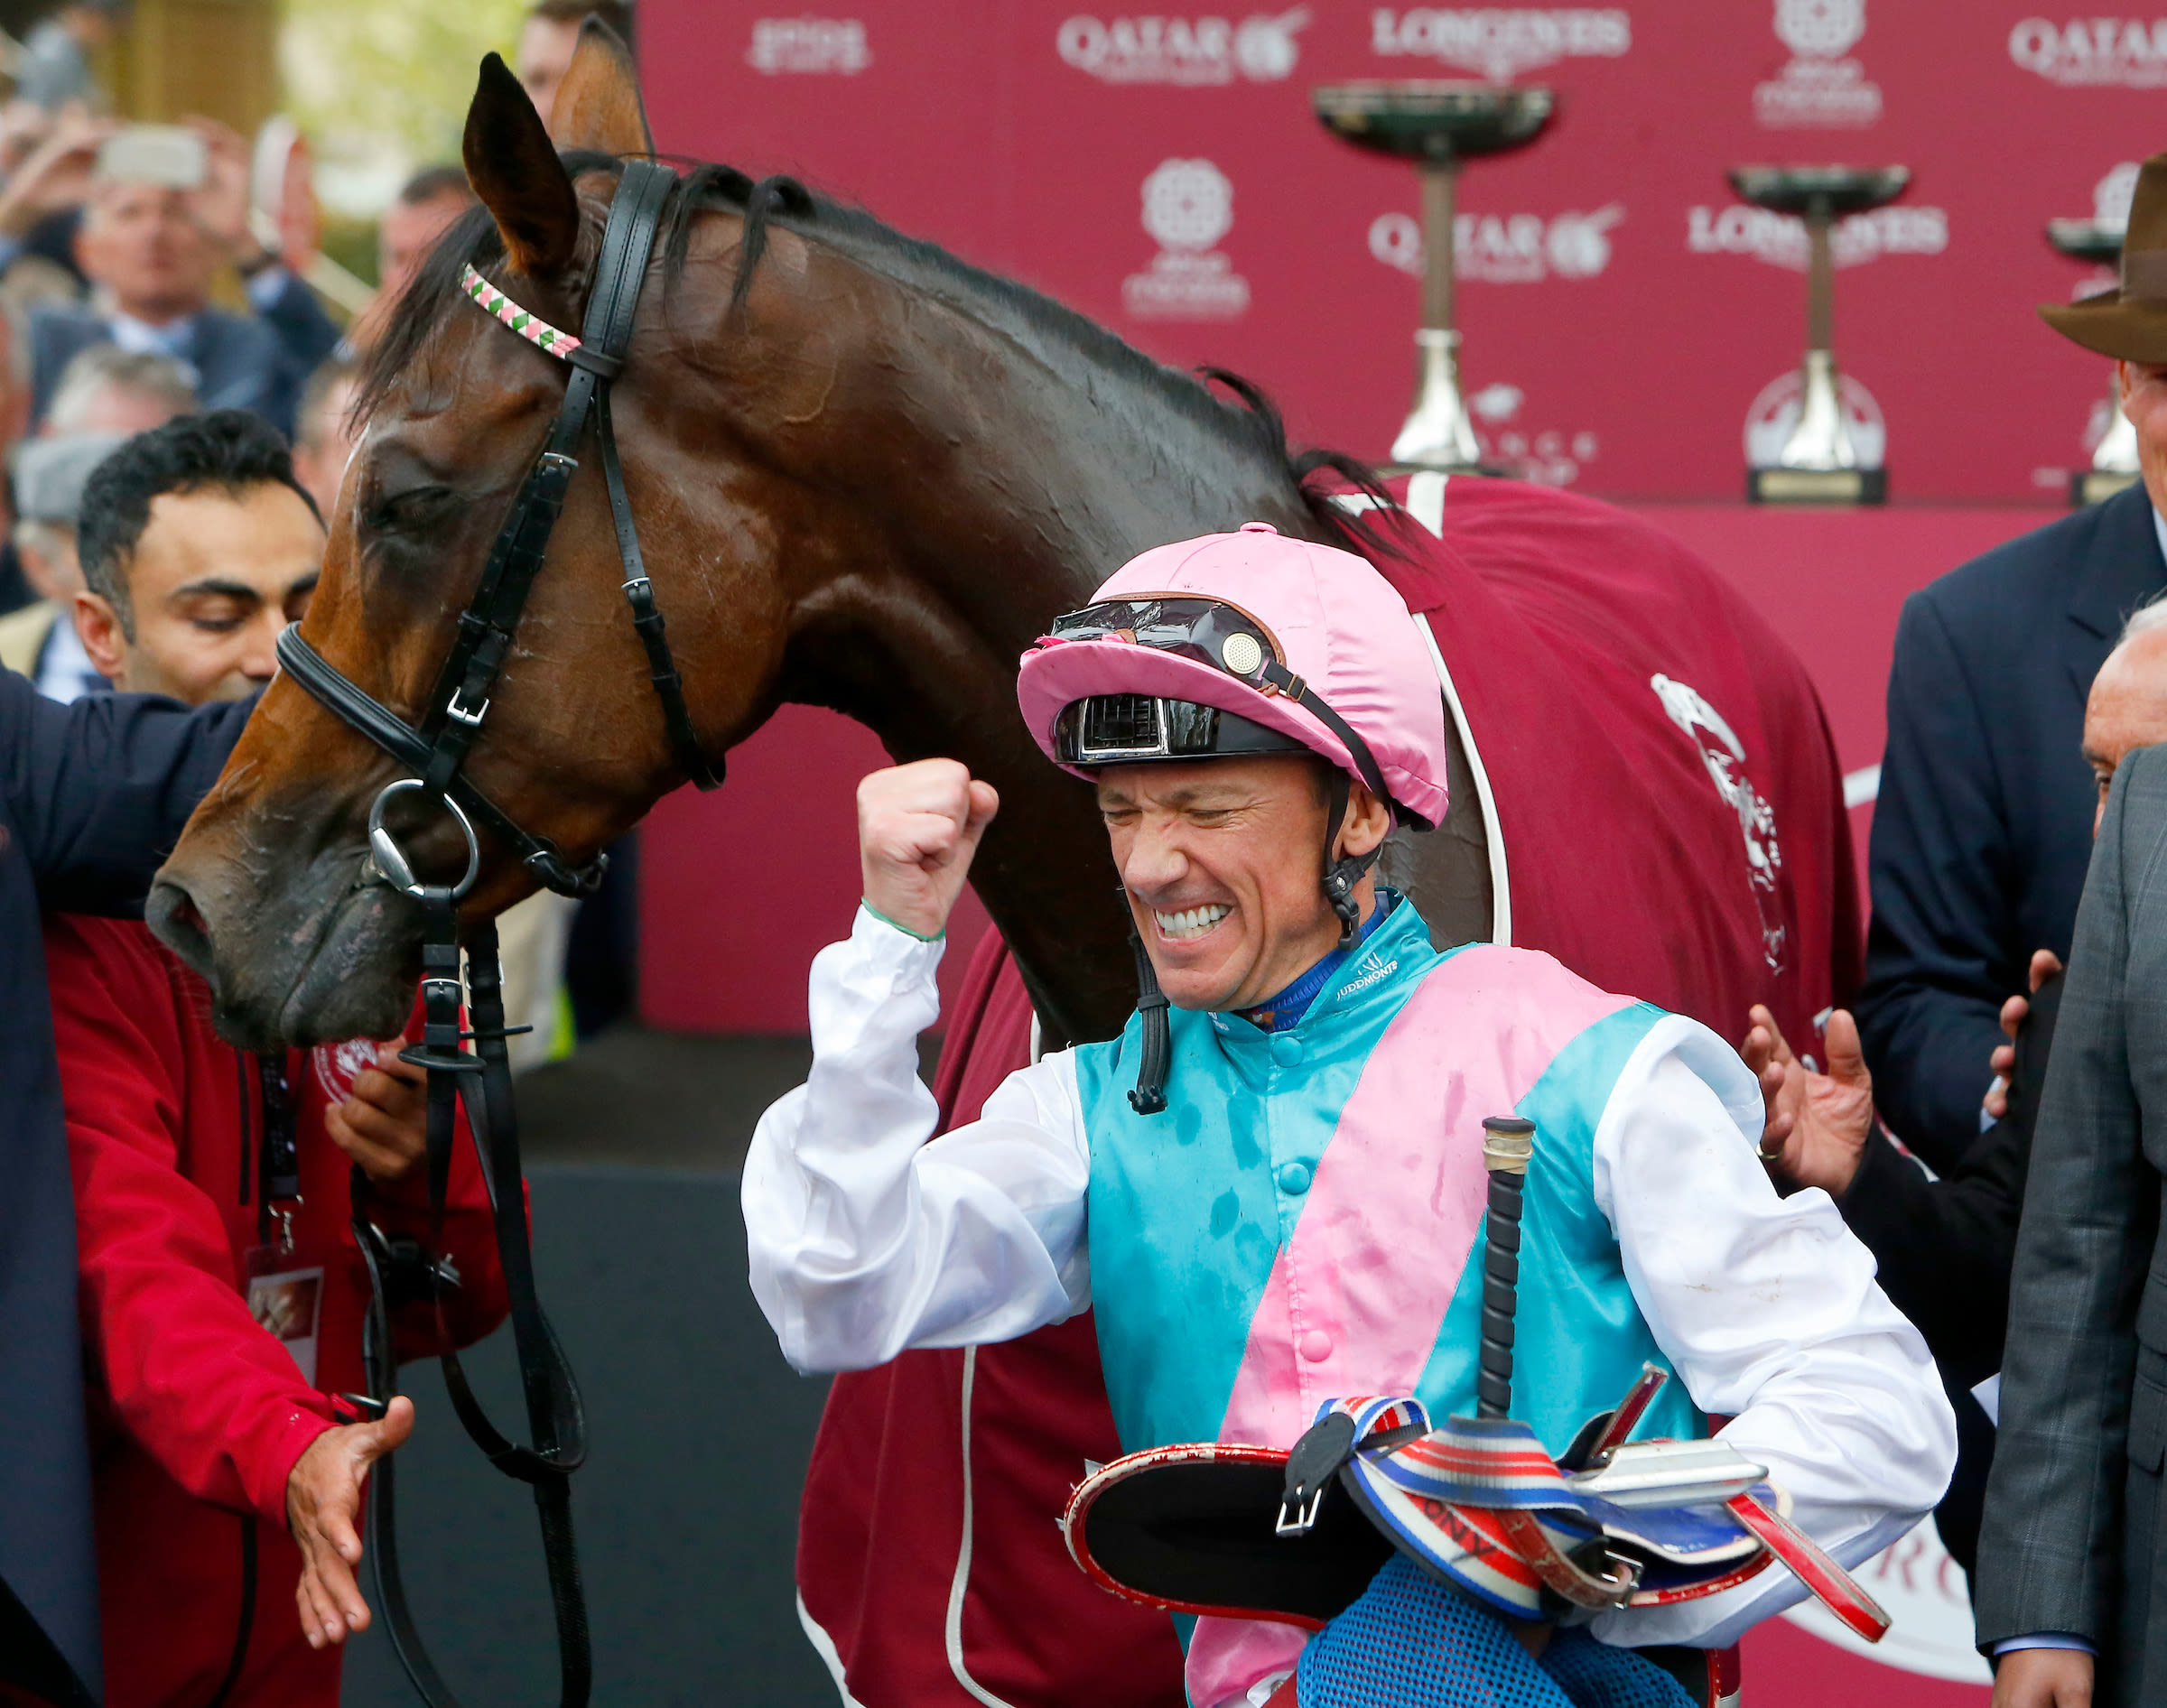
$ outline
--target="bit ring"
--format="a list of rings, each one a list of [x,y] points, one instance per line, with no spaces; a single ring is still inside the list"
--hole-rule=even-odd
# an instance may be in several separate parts
[[[367,822],[369,863],[375,874],[392,887],[416,899],[427,899],[431,887],[419,881],[408,859],[383,822],[386,803],[391,797],[403,792],[427,788],[418,778],[394,781],[382,789],[372,804]],[[448,794],[435,797],[451,814],[464,835],[468,854],[467,870],[458,883],[449,890],[449,899],[457,901],[471,889],[480,872],[480,853],[477,833],[464,811]]]

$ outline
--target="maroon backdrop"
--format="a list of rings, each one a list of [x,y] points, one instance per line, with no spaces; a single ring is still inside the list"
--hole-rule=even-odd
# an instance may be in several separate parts
[[[1468,169],[1461,224],[1467,379],[1493,455],[1604,496],[1714,498],[1739,493],[1748,412],[1796,367],[1804,313],[1798,227],[1735,205],[1724,170],[1748,161],[1909,165],[1911,194],[1846,234],[1837,287],[1838,357],[1885,418],[1893,491],[1902,498],[2023,500],[2079,459],[2107,370],[2036,321],[2034,304],[2069,296],[2087,272],[2046,248],[2043,221],[2090,213],[2103,179],[2167,143],[2167,20],[2035,11],[2044,0],[1676,0],[1616,6],[1463,10],[1327,1],[1142,15],[1102,0],[834,0],[827,16],[771,16],[709,0],[643,0],[641,60],[664,147],[801,176],[963,256],[1042,287],[1173,364],[1213,361],[1254,376],[1278,394],[1298,436],[1381,456],[1408,404],[1417,303],[1414,173],[1330,138],[1308,114],[1311,85],[1352,77],[1511,77],[1557,87],[1562,110],[1549,135],[1520,153]]]
[[[1070,303],[1170,364],[1232,367],[1273,392],[1297,438],[1381,458],[1409,404],[1419,246],[1414,173],[1332,140],[1308,114],[1309,88],[1348,77],[1487,77],[1549,84],[1562,94],[1559,120],[1534,147],[1466,172],[1459,231],[1466,379],[1488,454],[1527,477],[1636,501],[1736,583],[1801,653],[1826,701],[1846,768],[1877,763],[1889,645],[1902,595],[1975,552],[2037,524],[2099,429],[2107,367],[2045,330],[2032,309],[2102,282],[2046,248],[2041,226],[2125,196],[2129,164],[2167,144],[2167,17],[2034,10],[2042,0],[1666,0],[1653,5],[1452,9],[1326,1],[1146,14],[1090,0],[838,0],[821,15],[772,15],[710,0],[641,0],[641,58],[652,116],[664,148],[804,181]],[[703,1029],[802,1032],[804,962],[842,929],[857,890],[850,784],[882,757],[870,735],[828,714],[790,707],[733,757],[730,789],[663,803],[647,831],[643,1009],[657,1024]],[[1777,432],[1803,328],[1802,239],[1796,227],[1735,205],[1724,174],[1735,163],[1836,162],[1912,168],[1911,194],[1840,234],[1837,345],[1863,437],[1884,435],[1896,509],[1833,515],[1739,508],[1749,425]],[[1854,1661],[1787,1621],[1753,1634],[1748,1658],[1762,1708],[1838,1700],[1978,1704],[1986,1693],[1965,1683],[1962,1598],[1935,1549],[1911,1543],[1872,1569],[1875,1592],[1907,1604],[1880,1666]],[[775,891],[774,834],[802,860],[786,896]]]

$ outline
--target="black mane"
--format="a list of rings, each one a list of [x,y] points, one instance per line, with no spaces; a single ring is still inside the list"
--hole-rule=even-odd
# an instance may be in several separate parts
[[[1362,551],[1401,556],[1405,547],[1333,500],[1332,493],[1350,488],[1387,503],[1375,471],[1346,453],[1318,448],[1292,450],[1277,407],[1260,387],[1223,369],[1205,367],[1193,375],[1159,364],[1106,329],[1026,285],[969,265],[935,244],[902,234],[860,209],[817,196],[793,179],[777,175],[757,181],[728,164],[690,164],[672,194],[663,231],[665,279],[674,282],[684,271],[695,216],[711,209],[738,212],[744,218],[739,263],[729,309],[733,315],[743,307],[774,224],[829,245],[871,269],[951,304],[1034,347],[1059,347],[1146,390],[1201,430],[1259,454],[1279,471],[1329,534],[1347,537]],[[486,208],[478,205],[461,217],[439,241],[405,293],[361,373],[354,414],[361,421],[381,404],[461,292],[460,276],[469,265],[485,273],[506,255],[500,236]],[[560,157],[572,177],[619,168],[615,156],[569,150]],[[1209,389],[1214,382],[1235,395],[1231,404]]]

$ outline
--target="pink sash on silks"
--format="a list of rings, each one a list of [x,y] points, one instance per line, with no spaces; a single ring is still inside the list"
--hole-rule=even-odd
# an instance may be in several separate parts
[[[1319,1404],[1346,1393],[1416,1393],[1463,1272],[1460,1262],[1439,1258],[1471,1251],[1487,1200],[1480,1123],[1483,1116],[1516,1109],[1566,1043],[1631,1000],[1595,989],[1545,956],[1476,947],[1453,956],[1431,971],[1381,1037],[1321,1158],[1293,1236],[1278,1253],[1217,1439],[1223,1442],[1289,1447],[1313,1421]],[[1200,1617],[1187,1651],[1185,1681],[1193,1703],[1214,1705],[1239,1695],[1259,1679],[1291,1667],[1309,1634],[1287,1623]],[[1440,1049],[1434,1041],[1496,1036],[1501,1012],[1517,1012],[1528,1027],[1510,1030],[1518,1050]],[[1296,1355],[1303,1333],[1319,1328],[1331,1338],[1332,1351],[1317,1361]],[[1424,1188],[1380,1194],[1383,1180]],[[1440,1149],[1465,1166],[1440,1166]]]

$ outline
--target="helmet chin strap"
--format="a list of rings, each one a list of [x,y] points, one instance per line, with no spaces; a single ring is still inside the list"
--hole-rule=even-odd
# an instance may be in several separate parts
[[[1142,1023],[1138,1082],[1127,1095],[1131,1107],[1139,1116],[1162,1113],[1167,1105],[1164,1091],[1170,1062],[1170,1035],[1167,999],[1157,980],[1155,970],[1139,933],[1132,927],[1130,941],[1136,963],[1139,993],[1136,1007]]]
[[[1363,920],[1353,890],[1381,854],[1382,841],[1364,854],[1335,859],[1334,851],[1346,816],[1350,795],[1350,779],[1346,772],[1335,766],[1332,771],[1329,805],[1325,834],[1323,888],[1343,926],[1337,947],[1344,950],[1357,942]]]
[[[1141,1035],[1138,1079],[1127,1100],[1139,1115],[1160,1114],[1167,1107],[1165,1087],[1170,1065],[1170,1032],[1167,1002],[1139,932],[1132,929],[1129,936],[1137,971]],[[1335,859],[1334,851],[1350,802],[1350,779],[1344,771],[1333,767],[1324,852],[1323,888],[1343,926],[1337,947],[1344,950],[1358,942],[1362,921],[1354,889],[1381,856],[1382,842],[1364,854]],[[1116,890],[1127,906],[1129,899],[1125,885]]]

